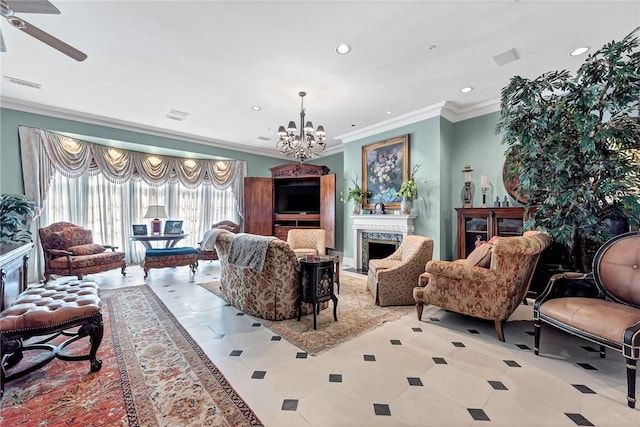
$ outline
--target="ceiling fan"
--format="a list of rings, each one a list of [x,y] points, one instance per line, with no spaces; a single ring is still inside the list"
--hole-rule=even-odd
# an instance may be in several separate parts
[[[22,31],[78,61],[82,61],[88,58],[86,54],[58,39],[26,21],[21,18],[16,16],[15,13],[32,13],[55,14],[60,14],[59,10],[47,0],[0,0],[0,14],[14,27]],[[4,40],[0,31],[0,52],[6,52]]]

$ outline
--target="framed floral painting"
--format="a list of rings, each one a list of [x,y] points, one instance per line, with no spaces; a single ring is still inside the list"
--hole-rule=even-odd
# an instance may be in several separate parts
[[[366,194],[363,203],[363,209],[372,209],[376,203],[384,203],[386,209],[400,209],[401,198],[395,194],[400,188],[402,181],[408,178],[409,172],[409,135],[404,135],[384,141],[367,145],[362,147],[362,162],[363,190]]]

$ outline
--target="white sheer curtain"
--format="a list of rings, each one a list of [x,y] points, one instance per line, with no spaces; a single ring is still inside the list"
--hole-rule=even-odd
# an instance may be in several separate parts
[[[160,204],[165,206],[170,219],[184,220],[184,232],[190,235],[181,244],[194,247],[212,223],[226,219],[242,224],[243,206],[243,184],[246,173],[246,161],[195,159],[155,155],[107,147],[60,135],[41,129],[19,126],[25,195],[39,203],[40,215],[31,226],[37,237],[37,228],[58,221],[67,221],[92,229],[95,242],[117,246],[126,253],[127,264],[137,264],[145,257],[142,244],[129,240],[133,224],[144,224],[149,221],[143,218],[147,205]],[[38,239],[35,239],[36,253],[28,275],[43,278],[42,248]]]

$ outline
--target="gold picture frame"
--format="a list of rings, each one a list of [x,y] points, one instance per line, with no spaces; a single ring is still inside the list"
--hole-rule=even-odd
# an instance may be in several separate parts
[[[365,194],[363,205],[363,209],[372,209],[376,203],[383,203],[386,209],[399,209],[401,200],[396,194],[399,190],[403,180],[408,179],[409,173],[409,134],[364,146],[362,148],[362,188]]]

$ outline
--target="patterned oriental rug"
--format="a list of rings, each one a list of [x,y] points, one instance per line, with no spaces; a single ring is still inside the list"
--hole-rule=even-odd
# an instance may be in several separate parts
[[[226,379],[147,285],[100,291],[105,329],[98,356],[102,361],[102,370],[89,374],[89,361],[64,362],[57,359],[31,374],[6,384],[4,394],[0,403],[0,425],[101,426],[262,426],[261,422],[231,386]],[[88,339],[81,339],[66,349],[77,354],[86,354]],[[24,359],[34,361],[37,352],[27,352]]]
[[[329,302],[328,309],[322,310],[317,319],[317,330],[313,329],[312,314],[303,316],[301,320],[293,319],[274,321],[259,319],[261,323],[296,346],[310,354],[318,354],[381,326],[386,322],[396,320],[410,312],[415,312],[415,306],[380,307],[375,305],[372,296],[366,288],[366,278],[359,275],[340,274],[340,293],[336,295],[338,299],[337,322],[333,320],[333,303]],[[223,299],[219,281],[200,284],[206,289]]]

